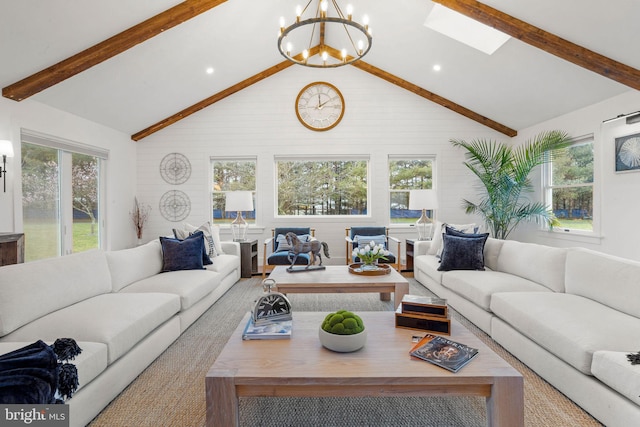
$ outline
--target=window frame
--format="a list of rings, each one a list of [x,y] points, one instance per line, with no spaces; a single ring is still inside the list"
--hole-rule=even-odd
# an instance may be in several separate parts
[[[258,170],[258,156],[210,156],[209,169],[210,176],[209,183],[210,196],[209,199],[209,213],[212,223],[220,224],[222,228],[230,229],[230,222],[236,217],[230,218],[228,222],[224,222],[219,220],[216,221],[214,210],[214,194],[226,194],[229,190],[223,190],[217,191],[213,188],[215,176],[214,167],[214,162],[254,162],[254,174],[256,178],[254,184],[254,190],[244,190],[247,191],[251,191],[254,202],[254,218],[252,219],[247,217],[247,213],[243,211],[243,216],[251,228],[254,227],[258,224],[258,217],[260,213],[258,208],[259,204],[257,203],[258,191],[257,192],[258,182],[257,178]]]
[[[324,219],[330,220],[333,219],[358,218],[371,218],[371,171],[372,163],[369,155],[352,155],[346,154],[344,155],[305,155],[283,156],[274,156],[273,166],[274,168],[274,181],[273,204],[274,210],[273,214],[275,219],[305,218]],[[281,215],[278,211],[278,204],[280,187],[278,178],[279,170],[279,162],[330,162],[332,161],[362,161],[366,162],[366,214],[355,214],[351,215],[347,214],[329,215]]]
[[[585,188],[590,187],[592,200],[592,226],[591,230],[586,230],[573,228],[557,227],[550,229],[541,226],[541,232],[560,234],[564,235],[568,233],[572,235],[594,237],[599,235],[597,225],[599,222],[597,215],[599,211],[597,203],[596,192],[597,187],[595,138],[593,133],[573,138],[568,148],[590,143],[593,148],[593,158],[592,162],[593,168],[592,172],[593,178],[592,183],[561,184],[553,185],[553,158],[544,164],[542,170],[542,188],[543,200],[548,209],[553,210],[553,189]]]
[[[407,161],[412,160],[431,161],[431,187],[427,188],[412,188],[415,189],[430,189],[437,190],[436,179],[437,156],[434,154],[413,154],[407,155],[389,154],[387,158],[387,180],[388,184],[387,199],[389,204],[387,214],[388,221],[391,226],[396,227],[408,228],[414,226],[416,221],[420,218],[421,212],[415,217],[415,221],[405,223],[392,221],[391,212],[391,197],[392,193],[408,192],[412,189],[391,189],[391,161]],[[435,210],[427,210],[427,216],[432,219],[435,218]]]

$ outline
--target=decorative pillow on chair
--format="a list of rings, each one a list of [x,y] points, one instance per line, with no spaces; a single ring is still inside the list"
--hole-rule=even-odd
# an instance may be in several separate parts
[[[487,233],[476,237],[462,237],[446,234],[442,236],[443,240],[443,249],[440,264],[438,268],[439,271],[461,270],[484,270],[484,246],[489,234]]]
[[[161,272],[165,272],[181,270],[204,269],[203,262],[203,257],[206,256],[204,244],[204,238],[197,233],[183,240],[164,237],[159,237],[162,248],[163,264]]]
[[[386,243],[388,238],[384,235],[373,235],[369,236],[365,235],[354,235],[353,241],[357,243],[358,248],[363,248],[368,245],[373,241],[375,245],[382,245],[386,250],[387,246]]]
[[[289,251],[292,247],[287,241],[285,235],[279,234],[276,238],[276,248],[274,252]],[[303,235],[297,235],[298,239],[302,242],[307,242],[311,240],[311,237],[308,233]]]

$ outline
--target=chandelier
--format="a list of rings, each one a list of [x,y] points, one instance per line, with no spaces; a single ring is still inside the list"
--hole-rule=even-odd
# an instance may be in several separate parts
[[[283,56],[296,64],[319,68],[333,68],[353,63],[359,60],[370,51],[372,40],[371,29],[368,24],[368,16],[364,16],[361,24],[352,19],[353,11],[352,5],[347,5],[345,15],[335,0],[315,0],[316,6],[310,7],[314,0],[310,0],[305,7],[297,6],[295,22],[286,27],[284,17],[280,17],[280,30],[278,40],[278,49]],[[338,46],[339,50],[332,46]]]

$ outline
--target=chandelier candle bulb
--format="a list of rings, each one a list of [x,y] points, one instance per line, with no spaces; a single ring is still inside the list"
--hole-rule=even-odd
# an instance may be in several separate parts
[[[348,4],[346,9],[347,11],[347,19],[350,21],[352,21],[353,7],[351,4]]]

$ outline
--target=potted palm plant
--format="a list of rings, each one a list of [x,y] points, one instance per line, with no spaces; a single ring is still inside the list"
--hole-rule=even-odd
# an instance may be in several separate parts
[[[568,147],[572,142],[567,134],[557,129],[540,133],[520,146],[514,147],[490,140],[478,139],[469,142],[456,139],[450,141],[454,146],[467,149],[465,166],[477,176],[482,184],[481,197],[477,203],[464,199],[463,205],[467,214],[481,214],[492,236],[499,239],[505,239],[522,220],[529,221],[533,220],[551,227],[558,224],[557,220],[552,211],[542,202],[532,202],[524,198],[522,194],[533,191],[529,175],[534,168],[551,160],[553,151]]]

